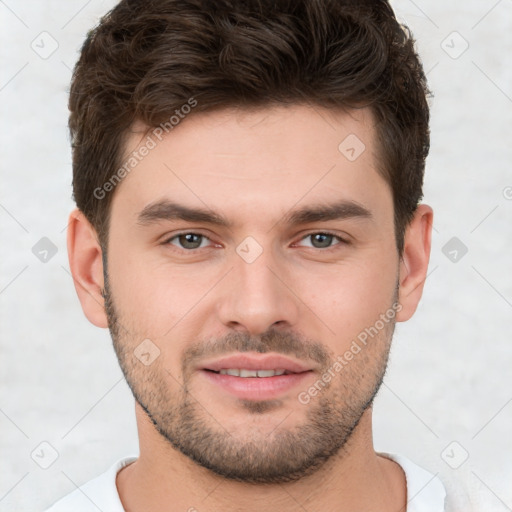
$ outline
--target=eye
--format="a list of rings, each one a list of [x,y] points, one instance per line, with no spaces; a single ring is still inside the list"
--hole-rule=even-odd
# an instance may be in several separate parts
[[[306,247],[310,247],[318,249],[328,249],[332,247],[341,243],[348,243],[340,237],[336,235],[326,232],[317,232],[305,236],[301,241],[304,241],[310,239],[311,243],[310,245],[306,245]],[[337,241],[337,243],[333,244],[334,241]]]
[[[207,242],[210,241],[206,236],[196,233],[191,232],[187,232],[176,235],[171,238],[165,242],[176,246],[183,249],[192,250],[202,248],[208,246]]]

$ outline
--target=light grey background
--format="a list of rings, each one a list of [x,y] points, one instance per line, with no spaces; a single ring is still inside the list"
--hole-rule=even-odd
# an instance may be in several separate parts
[[[432,100],[432,142],[425,183],[425,201],[435,209],[432,259],[424,296],[416,316],[407,324],[398,325],[388,374],[375,406],[375,441],[377,450],[404,454],[443,479],[456,510],[494,512],[512,510],[512,274],[511,270],[512,236],[512,0],[447,1],[441,0],[398,0],[393,3],[397,15],[413,29],[434,96]],[[67,90],[77,53],[86,33],[115,2],[111,1],[72,1],[0,0],[0,73],[1,165],[0,221],[2,231],[0,289],[1,312],[0,475],[0,511],[40,511],[61,496],[108,468],[116,459],[138,451],[132,398],[119,370],[108,333],[90,325],[81,312],[68,269],[65,232],[68,213],[72,208],[70,151],[67,130]],[[45,263],[40,261],[31,249],[43,237],[50,239],[58,252]],[[469,249],[464,256],[458,246],[443,248],[454,236]],[[51,463],[52,450],[41,442],[50,443],[59,456],[47,470],[38,465]],[[54,38],[59,47],[50,56],[38,54],[51,51]],[[451,468],[462,461],[467,451],[469,458],[457,469]]]

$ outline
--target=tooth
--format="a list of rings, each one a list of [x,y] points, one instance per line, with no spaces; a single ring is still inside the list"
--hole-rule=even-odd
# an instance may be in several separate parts
[[[241,369],[239,371],[239,376],[242,377],[257,377],[258,372],[257,370],[253,370]]]
[[[259,377],[263,378],[275,376],[279,376],[285,374],[290,373],[283,369],[269,370],[261,370],[239,369],[220,369],[219,373],[223,375],[228,375],[246,378],[249,377]]]
[[[257,370],[257,376],[260,377],[270,377],[275,375],[277,373],[273,370]]]

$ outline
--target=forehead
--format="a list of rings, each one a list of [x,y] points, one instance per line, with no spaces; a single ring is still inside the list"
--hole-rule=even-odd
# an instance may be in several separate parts
[[[254,213],[279,215],[290,210],[293,206],[347,199],[379,208],[392,208],[391,191],[377,170],[378,160],[373,119],[368,108],[348,112],[328,110],[319,107],[295,106],[242,110],[229,109],[205,113],[195,113],[183,119],[167,131],[160,127],[148,128],[140,123],[135,124],[126,140],[124,162],[135,163],[118,186],[113,199],[112,209],[122,208],[125,215],[134,215],[153,202],[167,198],[186,205],[222,211],[225,215],[242,219],[244,214],[249,214],[255,220]]]

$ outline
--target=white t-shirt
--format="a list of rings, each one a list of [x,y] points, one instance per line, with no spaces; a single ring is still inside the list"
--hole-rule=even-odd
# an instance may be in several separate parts
[[[81,486],[57,502],[44,512],[96,512],[100,510],[104,512],[124,512],[116,487],[116,475],[124,467],[138,458],[134,456],[121,459],[102,474]],[[437,477],[415,464],[405,457],[387,453],[378,453],[396,462],[401,466],[406,476],[408,501],[407,512],[445,512],[444,506],[446,493],[443,485]]]

